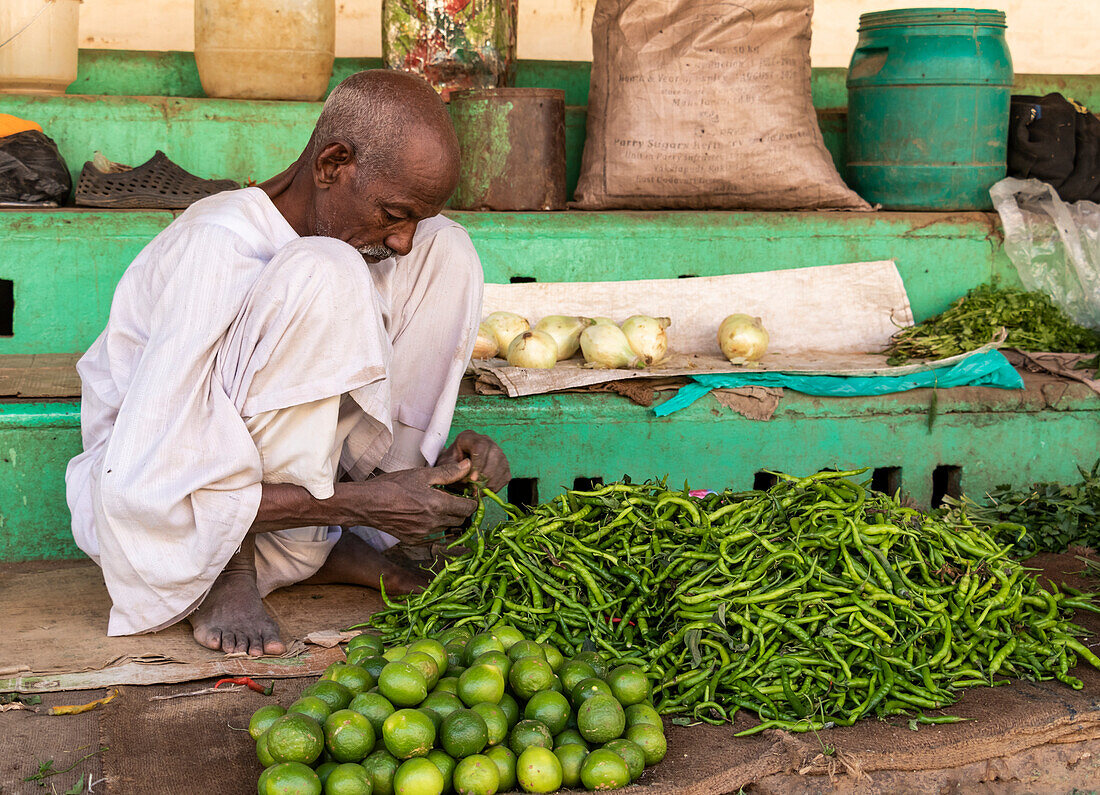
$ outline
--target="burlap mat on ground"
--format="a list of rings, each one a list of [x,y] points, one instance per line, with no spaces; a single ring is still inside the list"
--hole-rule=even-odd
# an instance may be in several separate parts
[[[295,586],[274,592],[264,601],[270,613],[276,618],[289,648],[287,657],[258,659],[230,656],[201,647],[193,640],[189,624],[182,622],[157,633],[122,637],[106,637],[110,600],[97,565],[88,561],[77,564],[17,564],[5,567],[0,580],[0,627],[7,642],[0,644],[0,690],[36,692],[104,687],[119,684],[149,684],[187,681],[214,676],[286,677],[319,674],[329,663],[342,658],[342,651],[303,642],[314,633],[338,629],[361,621],[382,606],[377,592],[353,586]]]

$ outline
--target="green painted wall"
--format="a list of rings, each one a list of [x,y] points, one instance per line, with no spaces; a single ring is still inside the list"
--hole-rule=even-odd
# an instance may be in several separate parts
[[[918,320],[939,312],[969,288],[994,279],[1015,283],[1015,274],[1002,249],[994,215],[976,213],[648,212],[482,213],[452,212],[452,216],[467,228],[480,255],[488,282],[504,283],[517,276],[544,281],[590,281],[718,275],[892,258],[897,261]],[[114,286],[135,254],[175,216],[168,211],[107,211],[64,209],[51,211],[0,210],[0,278],[14,281],[13,337],[0,337],[0,354],[80,351],[86,349],[105,325]]]

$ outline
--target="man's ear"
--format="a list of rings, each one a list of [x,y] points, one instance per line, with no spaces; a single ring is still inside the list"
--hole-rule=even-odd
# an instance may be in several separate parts
[[[350,145],[345,142],[337,140],[325,145],[318,154],[313,165],[314,179],[319,187],[328,186],[336,183],[339,173],[343,170],[355,171],[354,152]]]

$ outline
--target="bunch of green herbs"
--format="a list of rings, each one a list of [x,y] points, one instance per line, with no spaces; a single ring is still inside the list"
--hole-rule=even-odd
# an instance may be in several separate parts
[[[971,351],[991,342],[1002,327],[1008,332],[1004,345],[1027,351],[1084,352],[1100,351],[1100,333],[1075,324],[1045,293],[983,285],[973,289],[942,314],[900,331],[894,335],[886,351],[890,365],[901,365],[912,359],[941,359]]]

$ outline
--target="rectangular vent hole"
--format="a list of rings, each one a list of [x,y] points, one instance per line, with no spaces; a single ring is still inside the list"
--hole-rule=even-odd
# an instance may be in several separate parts
[[[603,480],[601,476],[591,477],[577,476],[573,482],[572,490],[577,491],[591,491],[596,489],[603,485]]]
[[[507,500],[512,504],[520,507],[529,508],[538,505],[538,478],[513,478],[509,483],[507,489]]]
[[[12,280],[0,279],[0,337],[13,337],[14,308],[14,283]]]
[[[537,278],[530,276],[521,276],[517,275],[510,277],[509,281],[514,284],[521,283],[532,283],[537,282]]]
[[[962,494],[961,484],[962,476],[962,470],[961,466],[941,465],[934,469],[932,477],[932,491],[931,508],[937,508],[942,505],[946,496],[957,498]]]
[[[778,483],[778,477],[772,473],[763,471],[759,471],[754,474],[753,485],[753,490],[766,490],[774,486]]]
[[[693,278],[697,278],[697,274],[682,274],[677,277],[677,278],[682,279]]]
[[[902,467],[881,467],[873,469],[871,488],[875,491],[885,494],[892,497],[898,493],[901,487],[902,477]]]

